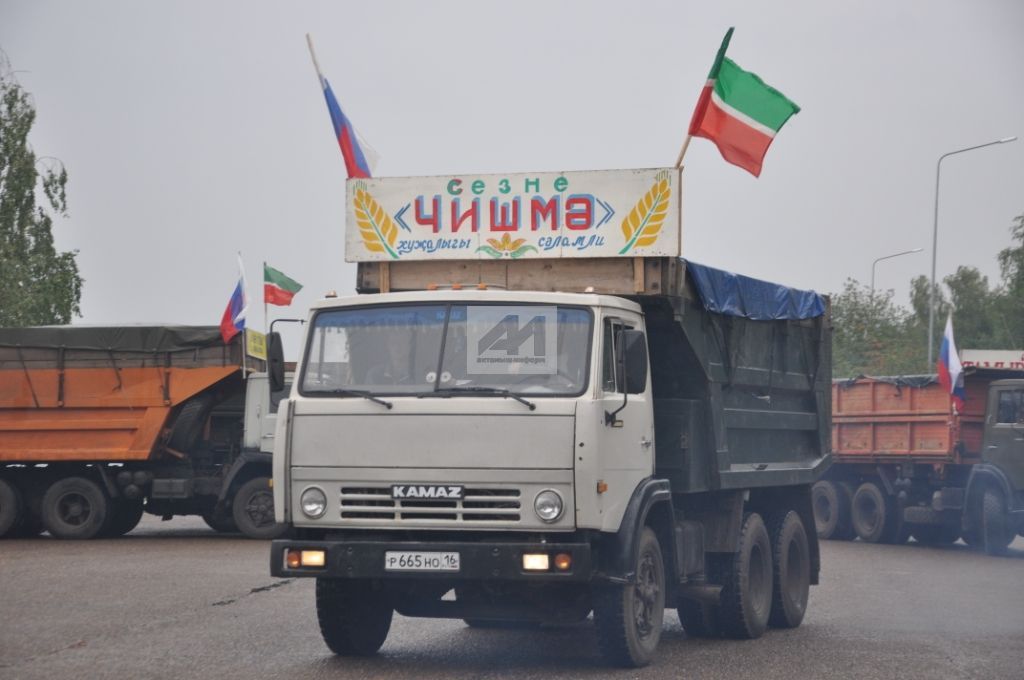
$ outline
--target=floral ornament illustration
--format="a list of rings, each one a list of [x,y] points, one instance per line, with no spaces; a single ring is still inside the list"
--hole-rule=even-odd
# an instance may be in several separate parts
[[[531,245],[525,245],[526,239],[517,239],[513,241],[506,232],[501,239],[486,239],[489,245],[485,245],[478,247],[476,252],[484,252],[494,258],[511,257],[509,258],[517,259],[529,252],[537,252],[537,249]]]
[[[666,217],[671,195],[671,187],[667,176],[663,176],[660,172],[654,185],[637,203],[622,222],[622,231],[626,241],[625,246],[619,251],[619,255],[624,254],[633,249],[652,245],[656,242]]]
[[[375,253],[386,253],[393,259],[400,259],[394,247],[398,232],[396,225],[380,204],[365,189],[356,185],[354,205],[356,221],[364,244],[368,251]]]

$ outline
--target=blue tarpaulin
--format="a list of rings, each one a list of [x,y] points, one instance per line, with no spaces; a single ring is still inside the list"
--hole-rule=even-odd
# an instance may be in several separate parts
[[[815,292],[795,289],[713,268],[686,260],[685,264],[705,308],[713,312],[756,320],[808,319],[823,316],[826,308],[824,298]]]

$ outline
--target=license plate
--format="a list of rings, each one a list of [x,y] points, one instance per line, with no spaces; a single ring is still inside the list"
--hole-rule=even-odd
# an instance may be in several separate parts
[[[385,570],[390,571],[456,572],[460,571],[460,556],[458,552],[430,552],[408,551],[385,551]]]

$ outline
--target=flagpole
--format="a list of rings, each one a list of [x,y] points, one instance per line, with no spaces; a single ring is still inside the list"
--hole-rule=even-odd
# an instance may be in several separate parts
[[[693,135],[688,134],[684,141],[676,162],[675,167],[677,169],[681,169],[684,157],[689,145]]]
[[[265,261],[263,261],[263,267],[264,287],[263,291],[264,303],[264,315],[265,337],[269,332],[268,304],[266,297],[266,282],[266,268],[267,266]]]
[[[242,331],[241,356],[242,377],[245,379],[247,374],[246,355],[247,345],[246,330],[244,327]],[[246,288],[246,281],[244,273],[244,265],[240,249],[238,255],[242,278],[242,293],[244,305],[243,310],[247,309],[248,303]]]
[[[307,32],[306,37],[309,50],[315,70],[322,87],[323,78],[319,63],[315,52],[311,35]]]

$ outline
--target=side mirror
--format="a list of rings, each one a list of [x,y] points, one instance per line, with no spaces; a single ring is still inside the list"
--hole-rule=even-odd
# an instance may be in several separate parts
[[[647,372],[647,349],[644,335],[641,331],[633,330],[624,330],[619,333],[618,351],[619,372],[624,378],[624,389],[627,394],[639,394],[644,392],[646,388]]]
[[[270,388],[273,393],[284,389],[285,383],[285,364],[283,350],[283,346],[280,334],[276,332],[270,332],[267,337],[267,366]]]

